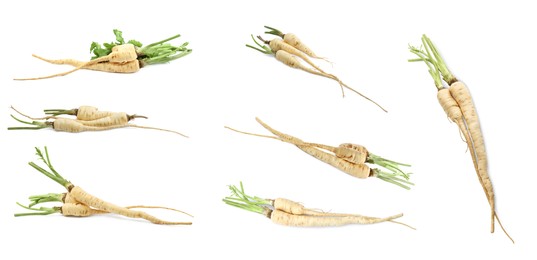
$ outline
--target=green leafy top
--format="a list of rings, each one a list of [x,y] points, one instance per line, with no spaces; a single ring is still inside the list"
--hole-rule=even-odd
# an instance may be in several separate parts
[[[188,42],[186,42],[179,46],[174,46],[166,42],[174,39],[180,37],[179,33],[176,35],[161,41],[150,44],[142,48],[143,44],[141,42],[134,40],[130,40],[126,42],[122,35],[121,31],[114,29],[113,31],[116,38],[116,42],[104,43],[102,45],[93,41],[90,47],[90,51],[94,56],[91,57],[92,60],[98,58],[108,55],[112,52],[113,47],[127,43],[133,44],[137,49],[138,59],[145,65],[164,63],[177,59],[191,53],[192,50],[187,48]]]
[[[90,52],[94,54],[91,59],[93,60],[94,59],[105,56],[111,53],[113,47],[119,45],[125,44],[125,41],[122,35],[122,31],[118,30],[119,29],[114,29],[113,32],[116,38],[116,42],[105,43],[104,42],[102,47],[100,43],[94,42],[93,41],[90,47]],[[143,44],[138,41],[134,40],[130,40],[126,43],[134,44],[133,45],[137,47],[141,47],[142,45]]]
[[[53,208],[46,207],[34,208],[30,206],[25,206],[17,202],[16,204],[23,208],[30,210],[32,212],[22,213],[17,213],[13,215],[16,217],[24,216],[41,215],[49,215],[55,213],[60,213],[61,211],[61,207],[51,207]]]
[[[242,182],[240,182],[240,189],[233,185],[228,186],[231,192],[231,196],[225,197],[223,200],[226,204],[246,210],[254,212],[261,214],[266,214],[270,210],[269,206],[271,203],[269,200],[263,199],[256,196],[250,196],[245,194]]]
[[[64,187],[69,191],[75,186],[59,174],[54,168],[51,163],[49,156],[47,147],[45,145],[44,149],[44,153],[37,147],[35,147],[36,152],[36,156],[37,154],[39,160],[43,161],[45,165],[50,169],[46,170],[35,163],[33,162],[29,162],[28,164],[43,174],[56,182]]]
[[[282,38],[286,35],[279,30],[275,28],[267,26],[264,26],[265,28],[269,30],[270,31],[265,31],[266,34],[270,34],[278,36]]]
[[[418,48],[413,46],[408,46],[411,53],[415,54],[418,58],[407,60],[410,62],[414,62],[421,61],[425,62],[429,69],[429,73],[432,77],[435,82],[436,86],[439,90],[443,88],[442,79],[449,85],[450,85],[458,80],[456,79],[448,68],[436,47],[428,37],[424,34],[422,37],[422,47]]]
[[[270,48],[270,47],[266,45],[262,45],[256,41],[252,34],[251,37],[254,42],[259,48],[256,47],[248,44],[245,46],[256,50],[262,53],[267,54],[274,54]],[[258,38],[263,41],[261,37],[259,35]]]

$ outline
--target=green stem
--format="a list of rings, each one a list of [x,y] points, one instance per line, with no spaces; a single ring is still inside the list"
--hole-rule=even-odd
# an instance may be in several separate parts
[[[450,71],[447,67],[445,62],[438,51],[435,46],[429,38],[424,34],[421,39],[424,50],[411,46],[409,46],[410,52],[418,56],[418,59],[412,59],[408,60],[409,62],[422,61],[426,63],[429,68],[429,74],[433,77],[436,86],[439,90],[443,88],[442,79],[449,85],[457,81],[457,80]]]
[[[56,116],[61,115],[74,115],[76,116],[78,112],[78,109],[68,109],[70,110],[62,109],[46,109],[44,110],[45,114],[50,115]]]
[[[147,45],[141,49],[142,54],[144,51],[144,49],[148,49],[154,46],[163,44],[164,43],[172,40],[177,38],[181,36],[182,35],[178,34],[176,35],[171,37],[154,43]]]
[[[59,193],[47,193],[49,194],[38,195],[34,195],[29,197],[29,200],[32,202],[27,206],[30,207],[30,208],[38,204],[49,202],[63,202],[63,197],[64,199],[65,194]]]
[[[420,58],[416,59],[410,59],[407,61],[412,62],[421,61],[425,62],[429,69],[429,73],[432,77],[438,90],[444,88],[443,83],[442,85],[441,75],[433,61],[429,59],[427,54],[422,50],[412,46],[409,46],[410,52],[418,56]]]
[[[72,187],[73,186],[71,182],[70,182],[64,178],[57,172],[55,170],[48,159],[46,158],[49,158],[47,149],[45,146],[45,149],[46,159],[43,155],[43,154],[40,149],[36,147],[36,154],[38,155],[39,159],[43,160],[48,167],[52,172],[52,173],[44,169],[38,165],[33,162],[29,162],[28,164],[46,176],[58,183],[64,187],[69,191]]]
[[[138,51],[139,59],[143,65],[149,65],[167,63],[174,60],[185,56],[192,52],[192,49],[187,49],[188,41],[179,46],[174,46],[170,44],[166,43],[167,42],[180,37],[180,33],[176,35],[171,37],[164,40],[153,43],[146,46],[142,48]]]
[[[270,30],[265,32],[266,34],[270,34],[281,37],[282,38],[286,35],[279,30],[275,28],[267,26],[263,26],[267,29],[268,29]]]
[[[145,59],[142,59],[141,62],[145,65],[150,65],[157,64],[166,63],[185,56],[191,53],[192,52],[191,48],[186,50],[181,52],[181,53],[174,55],[168,55],[176,52],[172,52],[165,54],[163,54],[157,57],[153,57]]]
[[[366,161],[368,163],[375,164],[390,170],[394,175],[401,176],[408,180],[409,178],[409,173],[407,173],[403,172],[400,168],[400,166],[409,167],[412,165],[397,162],[390,160],[384,158],[374,154],[370,153],[368,153],[368,157]]]
[[[37,130],[42,129],[47,127],[8,127],[7,130]]]
[[[36,127],[8,127],[8,130],[37,130],[49,127],[51,127],[51,125],[49,122],[45,122],[35,121],[30,122],[22,120],[12,115],[10,115],[12,118],[21,123],[29,125],[33,125]]]
[[[228,186],[231,191],[232,195],[224,198],[223,201],[227,204],[239,208],[260,214],[264,214],[269,204],[271,204],[270,201],[254,196],[253,197],[245,194],[242,182],[240,182],[240,189],[233,185]]]
[[[427,51],[428,48],[432,53],[436,61],[437,67],[440,72],[441,73],[444,80],[449,85],[450,85],[458,80],[456,79],[448,68],[445,62],[438,51],[435,46],[429,38],[424,34],[422,37],[422,41]]]
[[[273,54],[272,50],[268,46],[264,45],[262,45],[259,43],[257,41],[253,36],[251,33],[251,37],[254,42],[259,48],[253,46],[248,44],[246,44],[246,46],[256,50],[265,54]]]
[[[379,169],[373,169],[373,176],[378,178],[382,180],[396,185],[405,189],[410,190],[410,187],[404,184],[413,185],[415,185],[413,183],[403,179],[398,178],[398,176],[392,173],[382,171]]]
[[[35,211],[36,212],[24,213],[17,213],[13,215],[16,217],[24,216],[39,215],[47,215],[55,213],[59,213],[61,210],[61,208],[59,207],[47,208],[48,207],[33,208],[25,206],[17,202],[17,205],[29,210]]]

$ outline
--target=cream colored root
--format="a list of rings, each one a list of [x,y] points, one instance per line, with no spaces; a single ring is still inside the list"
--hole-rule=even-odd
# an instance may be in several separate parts
[[[16,80],[36,80],[52,78],[56,77],[63,76],[70,74],[83,68],[88,65],[86,64],[88,63],[82,63],[84,64],[80,65],[73,69],[69,71],[61,73],[54,74],[47,76],[31,78],[13,79]],[[34,57],[36,56],[34,55],[33,55]]]
[[[241,131],[227,126],[224,126],[224,128],[243,134],[272,139],[278,140],[283,142],[295,145],[300,145],[317,147],[332,152],[337,150],[337,147],[326,145],[314,143],[305,142],[295,137],[292,138],[294,139],[287,139],[285,140],[278,137],[259,134]]]
[[[68,192],[63,194],[63,198],[62,199],[63,203],[70,203],[74,204],[81,203],[79,202]]]
[[[398,218],[404,214],[399,214],[392,216],[384,218],[378,218],[374,219],[369,217],[366,218],[357,216],[329,217],[331,216],[323,217],[316,216],[296,215],[290,214],[286,212],[278,210],[274,210],[271,214],[270,218],[274,223],[283,225],[287,226],[308,227],[317,227],[340,226],[352,224],[371,224],[384,222]]]
[[[100,199],[86,192],[78,186],[74,186],[70,191],[71,195],[78,201],[93,208],[101,210],[120,215],[131,218],[139,218],[144,219],[151,222],[151,223],[163,225],[191,225],[193,222],[175,222],[165,221],[155,217],[147,213],[140,211],[133,210],[118,206]]]
[[[367,178],[371,176],[372,172],[369,166],[365,164],[355,164],[342,159],[337,157],[336,156],[322,151],[309,146],[304,146],[298,145],[297,147],[308,154],[352,176],[363,179]]]
[[[342,92],[342,96],[345,97],[344,88],[345,88],[355,93],[376,105],[385,112],[388,111],[379,104],[373,100],[363,94],[352,88],[343,82],[337,77],[335,75],[329,74],[323,71],[317,71],[304,65],[298,60],[296,56],[284,50],[278,50],[275,55],[276,59],[281,62],[293,68],[302,70],[309,73],[331,79],[337,81],[340,85],[341,90]]]
[[[57,118],[53,123],[53,129],[57,131],[62,131],[74,133],[82,132],[87,131],[103,131],[115,129],[120,128],[130,127],[148,129],[156,130],[174,133],[182,136],[187,138],[189,137],[185,135],[176,131],[171,130],[152,127],[135,125],[133,124],[116,125],[102,126],[103,127],[95,126],[91,126],[85,125],[74,119],[66,118]]]
[[[449,89],[445,88],[438,91],[437,96],[439,102],[448,117],[451,121],[456,123],[458,127],[460,132],[463,136],[468,149],[470,149],[471,157],[479,180],[486,194],[488,200],[488,195],[484,185],[481,177],[478,172],[477,160],[473,145],[471,145],[472,139],[467,128],[466,122],[459,105],[456,101],[452,96]]]
[[[328,151],[336,151],[337,148],[325,145],[305,142],[298,138],[278,131],[272,128],[257,118],[255,119],[265,128],[278,137],[257,134],[241,131],[225,126],[227,129],[244,134],[261,137],[269,138],[279,140],[288,143],[293,144],[306,153],[354,177],[361,178],[368,178],[371,174],[371,169],[365,163],[354,163],[347,158],[339,158],[335,155],[327,153],[321,150],[315,148],[315,146]]]
[[[145,126],[141,126],[133,124],[128,124],[125,126],[132,127],[146,129],[150,129],[155,130],[168,132],[180,135],[186,138],[188,138],[190,137],[179,132],[172,130],[165,129],[153,127]]]
[[[339,158],[332,154],[327,153],[323,151],[310,146],[304,145],[295,145],[300,149],[310,155],[340,170],[354,177],[361,178],[368,178],[371,174],[371,170],[368,165],[364,164],[355,164]],[[285,134],[274,129],[266,124],[258,118],[255,119],[260,124],[266,129],[283,140],[289,140],[289,142],[303,142],[303,141],[293,136]]]
[[[445,88],[438,91],[437,96],[439,102],[449,119],[457,124],[460,133],[463,137],[463,141],[467,144],[467,148],[471,150],[471,155],[473,163],[477,174],[477,164],[475,152],[473,150],[473,146],[468,143],[471,138],[468,131],[465,120],[462,113],[461,109],[459,105],[451,95],[449,89]],[[479,180],[484,190],[485,188],[480,176]]]
[[[110,129],[126,127],[126,125],[117,126],[113,127],[100,127],[86,126],[74,119],[68,118],[57,118],[53,123],[52,127],[56,131],[61,131],[73,133],[77,133],[87,131],[95,131],[108,130]]]
[[[294,34],[292,33],[286,33],[288,34],[284,34],[283,39],[284,42],[288,44],[301,51],[307,55],[312,58],[321,59],[331,63],[329,60],[323,57],[319,57]]]
[[[479,172],[479,167],[477,161],[477,155],[474,146],[474,141],[469,131],[466,119],[463,114],[461,108],[457,102],[452,95],[450,89],[443,89],[439,91],[437,96],[440,104],[450,119],[451,120],[456,123],[460,131],[463,135],[466,143],[471,155],[475,170],[478,176],[478,178],[490,204],[491,199],[488,191],[486,187],[483,179]],[[494,232],[494,216],[499,224],[503,232],[507,235],[510,240],[514,243],[514,241],[505,229],[502,224],[495,211],[494,206],[494,199],[492,196],[492,203],[491,207],[493,215],[491,221],[491,232]],[[458,82],[459,87],[461,87]]]
[[[311,209],[306,208],[304,209],[304,213],[303,215],[326,217],[357,217],[369,219],[373,220],[377,220],[380,218],[374,217],[365,216],[357,214],[339,213],[327,212]],[[411,229],[416,230],[416,228],[405,223],[393,220],[388,220],[386,221],[405,226]]]
[[[337,81],[340,85],[342,91],[342,95],[345,96],[343,88],[344,87],[341,81],[335,76],[324,72],[320,72],[305,66],[297,59],[297,57],[283,50],[280,50],[276,52],[275,56],[277,60],[285,64],[290,67],[297,69],[299,69],[312,74],[328,78]]]
[[[121,57],[123,60],[123,62],[130,61],[129,59],[133,60],[138,58],[136,47],[132,44],[128,43],[120,45],[118,45],[114,46],[111,51],[113,52],[111,53],[119,53],[123,52],[128,53],[131,55],[129,55],[125,57]],[[121,62],[121,60],[114,60],[113,58],[109,61],[114,62]],[[135,56],[131,54],[133,54],[137,54]],[[134,59],[131,58],[134,57]]]
[[[49,116],[38,118],[31,117],[21,112],[12,106],[10,108],[16,112],[17,113],[24,117],[25,117],[31,120],[43,120],[56,119],[56,117],[54,116]]]
[[[335,156],[344,160],[351,163],[358,164],[365,164],[368,157],[368,152],[366,148],[360,145],[348,143],[341,144],[337,147],[322,144],[306,142],[302,144],[296,142],[295,145],[305,145],[322,149],[334,153]]]
[[[468,88],[461,82],[456,82],[450,85],[449,90],[453,98],[457,103],[461,109],[463,116],[465,119],[470,138],[470,140],[467,139],[470,150],[474,155],[477,163],[477,170],[491,208],[491,232],[494,232],[494,226],[495,208],[493,187],[488,174],[488,161],[483,137],[477,113]]]
[[[98,119],[92,120],[86,121],[88,120],[78,120],[76,121],[86,126],[104,127],[126,125],[129,121],[129,117],[126,113],[122,112],[116,112],[110,114],[112,115]]]
[[[299,146],[309,146],[319,148],[333,153],[339,158],[343,159],[348,162],[358,164],[362,164],[366,162],[368,154],[368,152],[366,148],[360,145],[353,144],[347,143],[342,144],[338,147],[327,145],[315,143],[305,142],[293,136],[292,139],[283,139],[278,137],[258,134],[251,133],[242,131],[226,126],[224,127],[228,129],[243,134],[261,137],[275,139],[284,142]],[[282,135],[284,133],[278,132]],[[290,138],[292,136],[286,135]]]
[[[51,60],[45,59],[36,55],[31,55],[37,58],[54,64],[67,64],[75,66],[75,68],[69,71],[41,77],[14,79],[17,80],[36,80],[45,79],[68,75],[81,69],[87,69],[101,71],[121,73],[130,73],[138,71],[140,67],[138,60],[129,58],[133,55],[120,55],[123,54],[129,54],[125,52],[120,53],[112,53],[107,56],[102,57],[86,62],[82,62],[71,59],[59,60]],[[110,62],[110,59],[118,60],[118,62]]]
[[[127,62],[122,64],[118,63],[107,62],[99,63],[87,66],[86,65],[83,69],[106,72],[115,73],[133,73],[138,72],[141,68],[140,62],[138,60],[134,60],[134,61]]]
[[[354,177],[361,178],[368,178],[371,174],[371,169],[365,164],[356,164],[337,157],[335,155],[327,153],[321,150],[314,148],[311,143],[307,143],[296,137],[282,133],[272,128],[264,123],[260,119],[256,118],[257,121],[264,127],[278,137],[263,135],[256,134],[240,131],[226,126],[225,128],[244,134],[261,137],[269,138],[278,140],[296,145],[300,149],[310,155]]]
[[[273,52],[276,53],[281,50],[285,51],[286,52],[299,57],[307,63],[318,71],[325,74],[328,74],[310,60],[307,55],[302,52],[294,47],[285,42],[282,39],[276,38],[272,40],[271,40],[269,44],[270,47]]]
[[[187,215],[191,217],[195,217],[194,216],[186,212],[176,209],[167,207],[157,206],[150,206],[140,205],[136,205],[134,206],[130,206],[124,207],[128,209],[139,208],[143,208],[148,209],[146,208],[153,209],[162,209],[174,211]]]
[[[336,156],[350,162],[359,164],[362,163],[366,163],[369,153],[367,149],[363,146],[355,144],[347,143],[343,143],[345,144],[340,144],[335,150],[334,152]]]
[[[512,237],[511,237],[503,226],[496,212],[495,211],[495,215],[496,219],[502,230],[512,242],[514,244],[515,242]]]
[[[137,60],[137,56],[135,56],[129,51],[121,51],[117,52],[112,52],[111,54],[93,60],[87,61],[81,61],[73,59],[47,59],[43,57],[33,54],[31,55],[36,58],[52,64],[61,65],[70,65],[75,67],[79,67],[90,66],[99,63],[110,63],[123,64],[131,62]]]
[[[61,207],[61,214],[65,216],[84,217],[90,216],[92,215],[103,214],[108,213],[105,211],[97,210],[80,203],[64,203]]]
[[[277,198],[275,199],[269,200],[274,208],[275,209],[279,210],[295,215],[306,215],[306,208],[301,204],[297,202],[288,199],[282,198]]]
[[[368,97],[359,92],[354,89],[350,87],[346,84],[339,80],[337,81],[344,87],[357,94],[367,100],[371,102],[381,109],[385,112],[389,112],[386,109],[376,102]]]
[[[110,116],[116,112],[104,111],[99,111],[98,108],[91,106],[80,106],[77,110],[76,116],[78,120],[90,121],[93,120],[99,119]]]
[[[64,65],[70,65],[76,67],[74,70],[77,70],[77,68],[84,69],[99,71],[115,73],[133,73],[139,71],[141,67],[139,61],[137,60],[122,63],[110,62],[104,62],[93,64],[87,64],[89,63],[72,59],[50,60],[36,55],[32,55],[35,57],[42,60],[53,64]],[[35,78],[31,78],[27,80],[47,78],[53,76],[45,76],[47,77]]]
[[[353,214],[348,214],[334,213],[324,212],[319,210],[306,208],[301,204],[297,202],[288,199],[282,198],[278,198],[271,200],[269,200],[274,208],[275,209],[279,210],[295,215],[300,215],[323,216],[331,216],[335,217],[337,216],[341,217],[346,216],[353,216],[366,217],[361,215]]]
[[[136,205],[132,206],[126,206],[125,208],[129,209],[138,208],[162,209],[174,211],[193,217],[192,215],[183,211],[176,209],[167,207],[157,206]],[[75,199],[69,192],[63,194],[62,202],[65,203],[78,204],[83,205],[87,207],[87,205],[83,204]],[[92,209],[94,213],[99,214],[110,213],[105,211]]]
[[[83,66],[86,62],[81,61],[73,59],[56,59],[58,60],[47,59],[37,55],[33,54],[32,55],[32,56],[43,61],[53,64],[58,65],[70,65],[76,67]]]

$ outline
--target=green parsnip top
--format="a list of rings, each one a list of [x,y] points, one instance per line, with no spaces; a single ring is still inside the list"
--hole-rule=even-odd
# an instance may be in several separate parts
[[[90,52],[95,56],[92,56],[91,60],[108,55],[112,52],[112,48],[118,45],[129,43],[135,46],[139,61],[141,61],[143,65],[149,65],[153,64],[166,63],[184,56],[192,52],[192,50],[187,48],[188,42],[186,42],[178,46],[174,46],[168,43],[167,42],[180,37],[180,34],[175,35],[167,39],[150,44],[143,47],[142,43],[136,40],[130,40],[126,42],[122,35],[122,32],[115,28],[113,31],[116,38],[115,42],[106,43],[100,44],[93,41],[90,47]]]
[[[409,62],[424,61],[429,68],[429,73],[432,77],[435,82],[436,87],[440,90],[444,87],[442,83],[442,79],[449,85],[457,81],[457,80],[450,71],[444,61],[439,52],[435,46],[429,38],[424,34],[422,37],[422,48],[418,48],[413,46],[409,46],[410,52],[418,56],[418,58],[408,60]]]
[[[103,42],[103,46],[97,42],[92,42],[90,49],[90,52],[94,54],[95,55],[91,57],[92,60],[101,57],[108,55],[111,53],[113,47],[119,45],[125,44],[125,41],[122,35],[122,31],[117,30],[119,29],[115,29],[113,30],[115,37],[116,35],[116,42],[104,43]],[[138,41],[134,40],[130,40],[126,43],[134,44],[133,45],[137,47],[142,47],[142,43]]]

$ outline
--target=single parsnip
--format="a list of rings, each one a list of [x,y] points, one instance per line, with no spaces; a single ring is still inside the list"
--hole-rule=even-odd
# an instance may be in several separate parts
[[[408,181],[410,173],[406,173],[399,168],[403,166],[409,167],[411,165],[396,162],[382,158],[382,157],[367,153],[358,157],[367,158],[365,162],[375,164],[380,166],[390,171],[385,171],[377,168],[373,169],[363,162],[352,161],[345,157],[341,158],[333,154],[323,151],[324,150],[332,152],[336,150],[334,147],[312,143],[305,142],[298,138],[281,132],[274,129],[262,121],[258,118],[255,120],[275,136],[269,136],[240,131],[226,126],[229,129],[244,134],[274,139],[293,144],[303,151],[317,159],[334,167],[354,177],[359,178],[377,177],[382,180],[396,185],[406,189],[410,189],[409,185],[414,185]],[[342,146],[348,150],[352,145],[343,144]],[[353,151],[360,151],[358,149]],[[355,156],[354,159],[359,158]]]
[[[385,112],[388,111],[371,99],[347,85],[334,75],[325,72],[308,59],[306,55],[300,52],[300,51],[284,42],[279,39],[275,39],[270,41],[266,41],[258,36],[260,40],[269,46],[260,44],[251,34],[251,38],[258,47],[246,44],[247,47],[254,49],[262,53],[270,55],[274,55],[277,60],[290,67],[302,70],[309,73],[331,79],[337,81],[340,85],[343,97],[345,96],[344,92],[344,88],[348,89],[376,105]],[[310,68],[302,64],[297,57],[300,57],[314,68]]]
[[[76,68],[68,72],[64,72],[66,75],[80,69],[94,70],[97,71],[116,73],[134,73],[138,71],[143,67],[143,63],[136,59],[122,63],[107,62],[95,63],[89,64],[89,62],[81,61],[73,59],[65,59],[53,60],[44,58],[34,54],[31,55],[36,58],[47,62],[52,64],[61,65],[70,65]],[[63,75],[56,74],[49,76],[45,76],[50,78],[58,76],[65,76]],[[37,79],[43,79],[46,77],[36,78]]]
[[[100,111],[97,107],[89,106],[82,106],[72,109],[45,109],[44,111],[46,115],[58,116],[59,115],[75,115],[77,120],[81,120],[88,121],[95,120],[110,116],[118,112],[104,111]]]
[[[305,208],[301,205],[290,200],[281,198],[274,200],[259,198],[261,197],[246,195],[241,181],[240,188],[230,185],[231,195],[222,199],[226,204],[243,209],[265,215],[272,220],[273,223],[289,226],[308,227],[316,227],[339,226],[354,224],[371,224],[384,222],[388,221],[404,225],[410,228],[415,229],[403,223],[394,221],[394,219],[404,216],[402,213],[384,218],[380,218],[365,216],[355,214],[325,213]]]
[[[128,208],[119,206],[103,200],[86,192],[80,187],[73,184],[60,175],[51,164],[48,153],[47,147],[44,148],[44,154],[40,149],[36,147],[36,153],[49,169],[47,170],[31,161],[29,165],[62,186],[66,189],[70,197],[69,201],[74,201],[78,203],[67,202],[60,208],[44,208],[36,209],[18,204],[23,207],[32,210],[41,210],[43,214],[22,213],[14,216],[25,216],[25,214],[36,215],[46,215],[58,212],[70,216],[88,216],[94,214],[99,214],[105,212],[112,213],[131,218],[137,218],[144,219],[154,224],[169,225],[191,225],[193,222],[176,222],[163,220],[142,211],[133,210]],[[133,206],[140,208],[145,206]],[[160,208],[158,207],[146,207],[149,208]],[[64,205],[68,208],[63,209]]]
[[[432,77],[438,90],[437,97],[438,101],[450,120],[456,123],[460,131],[463,135],[471,156],[474,167],[481,185],[484,191],[490,206],[491,233],[494,232],[494,222],[495,218],[504,232],[514,244],[514,241],[505,230],[502,225],[495,209],[495,204],[494,193],[488,170],[488,161],[483,136],[475,107],[470,93],[466,85],[455,78],[445,63],[439,52],[429,38],[424,34],[422,38],[423,49],[410,46],[410,52],[418,56],[419,58],[408,60],[412,62],[417,61],[421,61],[425,62],[429,69],[429,73]],[[444,81],[449,87],[444,87]]]
[[[148,118],[144,116],[134,115],[129,115],[123,112],[116,112],[109,116],[98,119],[92,120],[80,120],[76,119],[76,121],[86,126],[105,127],[123,125],[127,125],[129,121],[130,121],[136,118],[143,118],[147,119]]]
[[[305,44],[294,34],[292,33],[284,33],[279,30],[272,27],[267,26],[263,26],[270,31],[265,32],[266,34],[270,34],[278,36],[282,38],[284,42],[292,46],[307,55],[312,58],[321,59],[328,61],[326,58],[320,57],[318,56]]]
[[[91,45],[90,50],[94,55],[90,61],[84,62],[71,59],[63,59],[55,60],[47,59],[33,54],[34,57],[53,64],[65,64],[74,66],[75,68],[69,71],[41,77],[27,78],[17,78],[14,80],[36,80],[64,76],[81,69],[86,69],[106,72],[121,73],[133,73],[148,65],[166,63],[184,56],[191,53],[192,49],[187,49],[188,42],[179,46],[175,46],[165,43],[181,36],[179,34],[158,42],[153,43],[143,47],[140,42],[133,40],[127,42],[123,39],[121,31],[114,29],[114,33],[116,37],[116,42],[109,43],[105,43],[103,48],[99,43],[93,42]]]

